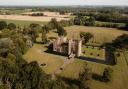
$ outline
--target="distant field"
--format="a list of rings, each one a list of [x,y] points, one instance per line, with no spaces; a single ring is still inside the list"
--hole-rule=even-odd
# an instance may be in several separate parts
[[[4,13],[13,14],[20,14],[26,12],[26,10],[22,9],[14,9],[6,10],[8,9],[4,10],[6,9],[0,9],[0,14]]]
[[[64,28],[67,30],[68,36],[70,38],[75,37],[76,39],[79,38],[79,34],[81,31],[85,32],[89,32],[93,34],[94,36],[94,38],[90,40],[91,44],[93,41],[93,43],[97,43],[97,44],[105,42],[110,42],[116,38],[116,37],[121,35],[122,34],[128,34],[128,31],[123,31],[119,30],[116,28],[112,28],[98,27],[94,27],[80,26],[72,26]]]
[[[21,13],[25,15],[30,15],[34,13],[43,13],[45,15],[43,16],[52,17],[57,17],[55,18],[59,17],[57,18],[63,18],[70,17],[71,13],[65,13],[64,15],[60,15],[60,13],[58,12],[51,12],[46,11],[42,12],[29,12]]]
[[[120,27],[125,26],[125,23],[118,23],[108,22],[96,21],[96,24],[116,24]]]
[[[79,39],[80,38],[79,33],[82,32],[89,32],[93,34],[94,36],[95,37],[91,39],[88,44],[98,44],[96,45],[101,44],[105,42],[110,42],[116,38],[117,37],[123,34],[128,34],[128,31],[119,30],[116,28],[112,28],[98,27],[91,27],[83,26],[79,26],[73,25],[75,26],[65,27],[65,31],[66,30],[68,34],[67,33],[67,38],[72,39],[70,38]],[[48,38],[54,37],[57,38],[58,36],[56,32],[55,33],[55,29],[54,31],[50,31],[49,35],[48,33]],[[40,37],[39,40],[41,40]],[[40,35],[41,37],[41,34]]]
[[[111,67],[113,70],[112,81],[108,83],[104,83],[91,79],[91,83],[90,85],[91,89],[128,89],[128,76],[127,78],[128,72],[128,66],[126,62],[128,54],[126,52],[124,57],[124,53],[120,52],[120,57],[116,57],[118,62],[117,65],[113,66],[105,65],[105,64],[88,61],[84,60],[77,59],[76,58],[74,62],[66,66],[63,70],[59,75],[68,78],[76,79],[79,77],[79,73],[83,72],[84,67],[86,62],[88,66],[91,70],[93,74],[94,73],[101,75],[103,74],[104,68],[109,67]],[[28,62],[32,61],[36,61],[40,64],[45,63],[48,65],[46,67],[42,67],[42,68],[47,74],[51,74],[58,68],[63,64],[65,57],[63,56],[51,54],[44,52],[47,49],[46,46],[45,46],[41,44],[35,44],[24,56],[24,57]],[[105,42],[110,42],[116,38],[118,36],[125,33],[128,34],[128,32],[119,30],[114,28],[93,27],[77,26],[70,26],[72,27],[68,27],[64,28],[66,29],[68,34],[68,38],[73,38],[71,37],[78,38],[79,38],[79,32],[82,31],[86,32],[90,32],[95,35],[93,36],[96,37],[89,42],[92,42],[102,43]],[[53,37],[57,37],[57,34],[53,31],[51,31],[48,35],[49,38]],[[103,58],[104,55],[102,55],[102,51],[98,52],[100,51],[94,50],[91,48],[87,49],[86,50],[97,53],[101,54]],[[39,38],[36,40],[41,41],[41,39]],[[41,35],[40,36],[41,38]]]
[[[14,23],[18,26],[22,27],[30,25],[32,23],[36,23],[42,25],[46,24],[47,22],[34,21],[28,21],[16,20],[10,20],[0,19],[0,22],[2,20],[7,22],[8,23]]]
[[[46,21],[46,22],[51,20],[52,18],[56,18],[58,22],[59,21],[64,20],[69,20],[70,18],[61,17],[57,16],[56,17],[52,16],[34,16],[20,15],[0,15],[0,19],[11,20],[15,20],[28,21],[42,21],[42,22]]]

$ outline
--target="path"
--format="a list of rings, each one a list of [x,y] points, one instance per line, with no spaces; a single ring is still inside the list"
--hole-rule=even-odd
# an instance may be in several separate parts
[[[75,55],[73,54],[72,54],[67,58],[65,58],[63,65],[59,68],[55,70],[52,74],[52,79],[55,79],[55,75],[56,75],[60,74],[65,67],[69,64],[73,62],[74,60]]]

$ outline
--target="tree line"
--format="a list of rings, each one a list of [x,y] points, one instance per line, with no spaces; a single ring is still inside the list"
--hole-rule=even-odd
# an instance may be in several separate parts
[[[38,32],[47,33],[44,27],[43,28],[38,25],[33,23],[29,27],[25,27],[22,29],[7,29],[3,28],[1,31],[0,36],[0,88],[7,89],[89,89],[87,82],[89,79],[89,71],[86,71],[80,74],[80,78],[75,80],[77,82],[70,82],[73,80],[69,79],[68,80],[68,81],[58,76],[56,80],[52,80],[50,75],[45,74],[43,70],[40,68],[39,64],[35,61],[29,63],[25,61],[22,55],[27,52],[28,48],[26,43],[26,39],[23,37],[26,36],[26,35],[32,38],[33,41],[37,41],[34,39],[38,36],[37,35]],[[58,35],[64,35],[66,34],[62,34],[64,30],[63,28],[57,25],[56,21],[53,20],[54,24],[56,24],[54,28],[60,29],[58,31]],[[85,66],[85,70],[88,70],[86,66],[86,63]],[[46,37],[41,37],[44,38]]]

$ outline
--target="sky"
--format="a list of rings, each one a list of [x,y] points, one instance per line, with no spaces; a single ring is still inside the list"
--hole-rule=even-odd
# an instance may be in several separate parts
[[[61,5],[115,5],[113,6],[118,5],[124,6],[122,5],[128,6],[128,0],[0,0],[0,5],[33,5],[37,6],[35,5],[39,6],[37,5],[46,6],[51,6],[58,5],[56,6]]]

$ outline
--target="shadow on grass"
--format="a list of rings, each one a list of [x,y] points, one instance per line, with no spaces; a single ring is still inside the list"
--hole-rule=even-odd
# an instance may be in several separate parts
[[[48,39],[53,40],[57,39],[57,37],[48,37]]]
[[[57,76],[57,78],[62,80],[66,82],[66,83],[70,85],[74,84],[80,86],[80,81],[77,79],[65,78],[66,77]]]
[[[44,44],[41,42],[34,42],[37,44]]]
[[[103,77],[102,76],[95,73],[92,74],[92,79],[94,79],[94,80],[102,82]]]
[[[101,75],[99,75],[95,73],[92,74],[92,79],[94,79],[94,80],[106,83],[110,82],[111,81],[107,78]]]
[[[47,50],[44,52],[51,54],[58,55],[66,57],[68,57],[68,55],[67,54],[55,52],[51,50]]]
[[[88,61],[99,63],[103,64],[107,64],[106,60],[103,60],[95,58],[88,57],[82,56],[78,57],[77,58]]]

